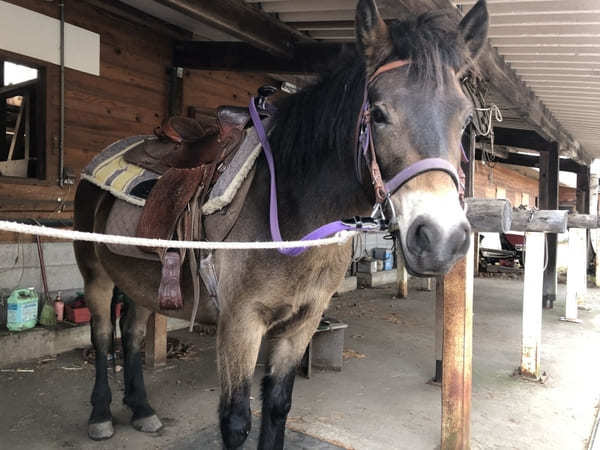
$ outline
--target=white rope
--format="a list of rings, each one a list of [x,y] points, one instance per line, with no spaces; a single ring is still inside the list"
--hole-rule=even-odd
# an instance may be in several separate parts
[[[478,129],[478,134],[483,136],[487,136],[491,133],[493,128],[492,123],[493,118],[498,122],[502,122],[503,120],[501,111],[496,104],[492,103],[490,107],[480,108],[475,108],[475,110],[483,112],[484,120],[487,114],[487,126],[485,130]]]
[[[180,241],[142,238],[67,230],[0,220],[0,230],[11,232],[49,237],[65,240],[72,240],[121,245],[130,245],[146,247],[175,248],[204,249],[227,249],[231,250],[254,249],[277,249],[320,246],[336,244],[342,244],[353,237],[358,232],[354,231],[341,231],[332,237],[314,240],[269,242],[218,242],[196,241]]]

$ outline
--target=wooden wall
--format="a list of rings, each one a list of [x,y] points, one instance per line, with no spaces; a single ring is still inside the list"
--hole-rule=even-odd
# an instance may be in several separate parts
[[[65,15],[67,22],[100,34],[100,77],[94,76],[66,68],[65,79],[65,168],[78,177],[81,170],[101,149],[122,137],[150,133],[166,117],[168,106],[168,74],[174,37],[158,34],[155,28],[132,22],[102,10],[83,0],[66,2]],[[46,140],[46,180],[25,180],[0,178],[0,218],[36,218],[71,219],[75,186],[58,187],[59,87],[59,66],[24,58],[18,58],[26,63],[35,64],[45,68],[47,75]],[[188,106],[214,108],[221,104],[245,105],[259,86],[269,81],[268,77],[255,74],[223,72],[186,71],[184,79],[184,113]],[[37,0],[9,0],[15,4],[54,17],[58,16],[57,2],[49,3]],[[14,236],[0,234],[0,241],[13,240]],[[5,56],[20,57],[3,51],[0,42],[0,52]]]
[[[518,207],[521,203],[523,193],[529,194],[529,207],[535,206],[535,200],[538,195],[538,180],[515,171],[509,167],[497,164],[491,169],[480,161],[476,161],[475,174],[475,197],[486,198],[496,198],[497,188],[501,188],[505,190],[506,196],[513,206]]]

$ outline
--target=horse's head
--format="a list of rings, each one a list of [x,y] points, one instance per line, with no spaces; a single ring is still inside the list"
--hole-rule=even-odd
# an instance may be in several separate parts
[[[433,158],[444,159],[457,168],[460,160],[461,134],[469,120],[473,106],[462,92],[459,78],[477,56],[486,42],[488,19],[485,1],[480,0],[459,23],[450,12],[431,12],[409,21],[386,24],[381,18],[373,0],[360,0],[357,9],[356,31],[358,48],[364,59],[368,80],[381,67],[393,61],[407,61],[406,65],[378,74],[368,85],[371,131],[377,161],[384,180],[389,180],[404,169],[423,159]],[[454,263],[468,251],[470,227],[460,203],[455,178],[443,170],[423,171],[407,181],[391,194],[391,201],[397,215],[400,239],[408,270],[416,275],[434,275],[446,273]]]

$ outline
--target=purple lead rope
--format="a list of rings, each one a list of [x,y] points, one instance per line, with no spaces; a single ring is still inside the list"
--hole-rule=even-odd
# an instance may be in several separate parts
[[[278,214],[276,185],[275,168],[273,156],[269,141],[255,104],[255,100],[253,96],[250,101],[249,110],[252,121],[257,134],[262,146],[269,169],[270,175],[270,210],[269,215],[271,236],[274,242],[279,242],[283,241],[279,227]],[[346,230],[353,230],[351,226],[347,225],[340,221],[335,221],[317,228],[300,239],[305,240],[321,239],[332,235],[338,232]],[[296,256],[304,252],[308,248],[304,247],[294,247],[296,248],[278,249],[280,253],[290,256]]]

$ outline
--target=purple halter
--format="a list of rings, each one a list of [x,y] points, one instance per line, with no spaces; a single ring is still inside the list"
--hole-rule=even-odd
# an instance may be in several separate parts
[[[365,97],[358,122],[357,151],[357,169],[361,165],[363,159],[371,169],[371,174],[378,204],[389,199],[389,196],[399,189],[411,179],[425,172],[439,170],[448,173],[458,187],[460,183],[456,169],[446,160],[439,158],[428,158],[417,161],[401,171],[385,183],[382,181],[375,155],[372,137],[370,116],[368,112],[369,106],[367,95],[367,86],[380,74],[389,70],[406,65],[408,61],[396,61],[380,67],[371,77],[365,87]],[[270,175],[270,229],[273,242],[283,241],[279,226],[277,200],[275,168],[273,156],[269,141],[257,110],[254,97],[252,97],[249,106],[250,116],[262,146],[269,169]],[[361,229],[362,228],[370,230],[381,229],[381,223],[375,220],[356,218],[351,222],[338,220],[322,226],[305,235],[301,240],[309,240],[325,238],[341,231]],[[290,256],[296,256],[306,251],[306,246],[287,249],[278,249],[280,253]],[[360,182],[362,182],[359,168],[357,172]],[[380,195],[384,196],[382,201]]]

